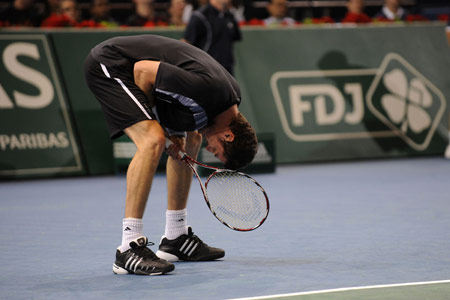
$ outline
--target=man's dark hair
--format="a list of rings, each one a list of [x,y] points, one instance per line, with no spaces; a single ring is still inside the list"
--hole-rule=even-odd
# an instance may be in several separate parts
[[[255,131],[245,117],[239,112],[236,118],[233,119],[229,126],[234,135],[234,140],[231,142],[223,142],[224,151],[224,155],[226,159],[225,168],[234,170],[241,169],[250,164],[257,152],[257,147],[258,143]]]

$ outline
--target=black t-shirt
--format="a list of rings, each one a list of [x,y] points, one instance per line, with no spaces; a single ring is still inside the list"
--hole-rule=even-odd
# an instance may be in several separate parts
[[[165,127],[178,131],[187,131],[198,130],[211,123],[216,116],[235,104],[240,104],[240,90],[236,81],[218,62],[205,52],[189,44],[176,40],[164,37],[152,35],[139,35],[133,36],[117,37],[107,40],[92,49],[91,53],[94,58],[118,73],[133,78],[133,67],[136,62],[142,60],[161,61],[158,71],[155,84],[152,92],[160,121]]]
[[[232,45],[234,41],[241,40],[241,32],[233,15],[228,11],[220,12],[212,6],[209,3],[193,13],[191,17],[184,33],[184,38],[191,44],[207,52],[226,68],[231,74],[234,60],[233,55]]]

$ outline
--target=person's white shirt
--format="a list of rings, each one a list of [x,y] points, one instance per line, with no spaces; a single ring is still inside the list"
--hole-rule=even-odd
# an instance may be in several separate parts
[[[266,26],[277,25],[295,25],[296,23],[296,22],[293,18],[287,17],[280,19],[274,17],[270,17],[263,20],[263,21]]]
[[[402,19],[405,13],[405,11],[403,8],[399,7],[395,13],[390,10],[387,6],[383,6],[382,11],[383,13],[389,20]]]
[[[192,13],[194,9],[192,4],[186,4],[184,9],[182,17],[182,21],[186,24],[188,23],[191,17]]]

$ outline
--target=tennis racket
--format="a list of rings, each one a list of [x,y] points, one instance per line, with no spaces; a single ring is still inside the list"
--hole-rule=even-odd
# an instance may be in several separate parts
[[[205,200],[208,207],[214,216],[222,223],[233,230],[240,231],[251,231],[261,226],[267,218],[269,211],[269,201],[266,192],[258,182],[247,174],[241,172],[219,168],[201,163],[188,156],[187,154],[180,151],[179,155],[181,156],[183,161],[190,167],[198,181]],[[195,165],[205,168],[213,170],[213,174],[209,175],[204,185],[195,167]],[[166,149],[173,143],[167,139],[166,142]]]

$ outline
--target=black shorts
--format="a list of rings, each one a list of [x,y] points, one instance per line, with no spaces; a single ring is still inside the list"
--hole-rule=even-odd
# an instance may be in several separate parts
[[[111,138],[117,138],[123,135],[123,130],[138,122],[145,120],[157,120],[151,108],[152,106],[144,92],[135,84],[133,74],[133,65],[107,66],[97,61],[89,54],[85,62],[85,79],[90,89],[100,103],[105,116]]]

